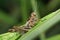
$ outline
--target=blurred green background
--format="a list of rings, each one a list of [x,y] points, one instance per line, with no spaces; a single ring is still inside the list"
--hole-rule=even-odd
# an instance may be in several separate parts
[[[28,19],[30,15],[33,11],[32,7],[31,2],[30,0],[0,0],[0,33],[3,33],[7,32],[9,28],[11,28],[15,25],[21,25],[25,23]],[[60,0],[36,0],[37,4],[37,8],[39,13],[39,18],[41,18],[51,13],[52,12],[53,12],[60,8]],[[57,34],[60,34],[60,24],[59,26],[60,22],[59,22],[55,24],[54,27],[49,29],[46,33],[46,37],[50,37]]]

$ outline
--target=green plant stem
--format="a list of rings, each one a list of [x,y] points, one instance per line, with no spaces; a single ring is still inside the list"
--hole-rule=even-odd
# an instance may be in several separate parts
[[[27,6],[27,0],[21,0],[21,6],[20,10],[21,8],[22,19],[23,21],[21,22],[25,23],[28,17],[28,13]]]
[[[0,40],[16,40],[20,35],[20,34],[16,32],[13,33],[11,32],[12,33],[8,32],[0,35]]]
[[[60,34],[53,36],[46,39],[47,40],[60,40]]]
[[[40,37],[40,40],[46,40],[45,33],[41,33],[39,37]]]

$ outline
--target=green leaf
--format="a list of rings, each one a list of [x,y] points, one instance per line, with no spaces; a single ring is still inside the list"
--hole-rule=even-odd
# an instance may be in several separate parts
[[[54,12],[51,14],[41,19],[37,25],[24,35],[20,38],[17,40],[30,40],[37,36],[38,35],[46,31],[59,21],[60,21],[60,9],[58,10],[55,12]],[[56,20],[55,21],[55,19],[56,19]]]
[[[47,39],[48,40],[60,40],[60,34],[58,35],[56,35]]]
[[[8,32],[8,33],[1,34],[0,36],[0,40],[13,40],[17,39],[20,35],[20,34],[15,32],[13,33]]]

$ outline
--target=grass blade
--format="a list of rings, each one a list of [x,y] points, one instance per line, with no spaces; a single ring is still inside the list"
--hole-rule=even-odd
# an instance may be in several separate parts
[[[19,39],[17,40],[30,40],[37,36],[38,35],[44,32],[50,28],[56,23],[59,21],[60,21],[60,9],[58,10],[55,12],[54,12],[51,14],[41,19],[37,25],[24,35]],[[55,19],[56,19],[56,20],[55,21]],[[47,26],[47,24],[48,24],[48,25]]]

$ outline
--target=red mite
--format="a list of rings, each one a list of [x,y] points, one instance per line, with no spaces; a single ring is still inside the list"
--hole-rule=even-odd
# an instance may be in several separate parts
[[[21,32],[25,33],[26,32],[30,30],[28,29],[30,29],[37,23],[38,19],[37,15],[35,14],[37,13],[32,12],[34,13],[31,13],[30,19],[26,22],[27,23],[22,26],[13,26],[13,28],[8,30],[10,32]]]

